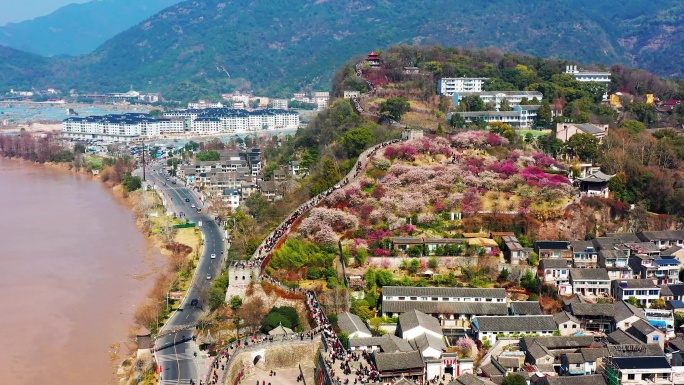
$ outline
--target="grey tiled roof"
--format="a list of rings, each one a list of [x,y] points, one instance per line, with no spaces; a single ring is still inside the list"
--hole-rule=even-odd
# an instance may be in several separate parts
[[[648,279],[628,279],[616,281],[616,284],[624,288],[660,288],[655,284],[654,284],[652,280]]]
[[[663,231],[645,231],[637,233],[637,236],[641,239],[645,241],[670,240],[675,240],[684,239],[684,230],[667,230]]]
[[[353,347],[361,347],[360,348],[372,346],[379,346],[382,352],[405,352],[414,350],[407,341],[392,335],[387,334],[380,337],[352,338],[349,339],[350,346]]]
[[[539,265],[541,269],[566,269],[571,267],[571,260],[566,259],[554,258],[546,258],[540,260],[540,265]]]
[[[596,304],[580,303],[576,303],[571,305],[571,310],[572,314],[576,317],[587,316],[592,316],[615,317],[615,307],[611,304]]]
[[[570,275],[571,279],[578,280],[601,280],[610,281],[607,270],[604,268],[574,268],[570,270]]]
[[[375,353],[374,356],[376,366],[379,371],[404,370],[415,368],[424,368],[424,363],[421,354],[417,351],[410,352],[386,353]]]
[[[617,329],[607,335],[607,340],[611,343],[619,345],[626,345],[643,344],[640,340],[628,333],[621,329]]]
[[[582,354],[578,353],[563,353],[561,357],[561,362],[564,362],[568,364],[581,364],[585,362],[584,358],[583,358]]]
[[[684,284],[668,284],[670,285],[666,285],[662,286],[661,291],[661,295],[666,296],[664,295],[675,296],[684,296]]]
[[[359,332],[371,335],[370,331],[360,318],[356,315],[349,312],[345,312],[338,315],[338,326],[340,330],[346,332],[350,335],[356,332]]]
[[[538,385],[607,385],[605,378],[600,374],[593,374],[595,375],[571,376],[557,376],[543,377],[539,379]]]
[[[469,297],[492,298],[506,298],[506,293],[504,288],[457,288],[435,287],[416,287],[394,286],[385,286],[382,290],[383,295],[388,296],[409,296],[444,297]]]
[[[637,342],[633,342],[625,345],[620,344],[616,345],[608,345],[606,346],[609,352],[609,356],[616,357],[637,357],[660,356],[664,355],[662,348],[657,343],[647,344],[640,344]]]
[[[641,319],[631,324],[631,325],[626,331],[635,337],[643,341],[643,342],[647,342],[646,336],[653,332],[658,331],[649,323]]]
[[[398,325],[404,332],[415,328],[420,327],[438,334],[441,335],[442,333],[441,327],[439,322],[436,318],[417,310],[413,310],[404,313],[399,316]]]
[[[514,301],[510,303],[511,314],[516,315],[542,315],[543,313],[539,302],[535,301]]]
[[[578,319],[571,314],[565,311],[560,312],[553,315],[554,319],[555,322],[559,325],[569,321],[571,321],[578,324],[580,323]]]
[[[581,240],[583,241],[571,241],[570,243],[571,247],[574,252],[582,252],[586,251],[587,248],[591,248],[595,250],[595,249],[594,245],[592,241],[585,241]]]
[[[682,247],[677,246],[673,246],[663,251],[662,250],[660,255],[664,257],[668,257],[672,256],[676,253],[681,251],[682,249]]]
[[[615,321],[618,322],[625,320],[633,316],[636,316],[644,320],[647,319],[642,309],[638,308],[623,301],[618,301],[613,304],[615,311]]]
[[[473,322],[479,331],[498,332],[527,332],[544,331],[557,330],[557,326],[551,315],[533,315],[531,316],[479,316],[474,318]]]
[[[466,373],[468,374],[463,374],[449,382],[448,385],[491,385],[495,384],[495,383],[486,378],[482,377],[478,377],[470,373]]]
[[[541,336],[539,337],[523,337],[520,344],[522,349],[523,348],[531,346],[535,343],[539,343],[541,345],[550,349],[568,349],[573,348],[573,349],[592,346],[594,344],[594,340],[593,336]]]
[[[390,301],[386,300],[382,302],[382,309],[383,313],[402,313],[414,310],[418,310],[427,314],[452,314],[475,315],[508,315],[508,309],[506,303],[484,302],[457,302],[435,301]]]
[[[414,345],[418,350],[423,351],[428,348],[432,348],[441,351],[446,349],[446,345],[442,339],[429,334],[424,333],[414,339],[412,345]]]
[[[582,354],[583,358],[586,362],[593,362],[600,358],[607,357],[609,353],[606,348],[581,348],[580,353]]]

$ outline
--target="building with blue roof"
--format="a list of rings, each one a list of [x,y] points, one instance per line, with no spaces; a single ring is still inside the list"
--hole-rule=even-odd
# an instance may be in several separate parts
[[[163,114],[167,118],[183,119],[191,132],[203,135],[226,133],[257,133],[265,130],[288,129],[296,129],[300,122],[299,114],[295,111],[280,109],[266,109],[249,111],[241,109],[217,108],[205,108],[203,109],[191,109],[167,111]]]
[[[182,121],[170,119],[156,119],[146,113],[126,113],[124,114],[114,114],[99,116],[77,117],[70,117],[64,120],[62,124],[62,134],[65,138],[80,139],[101,139],[107,142],[129,142],[141,138],[155,138],[167,133],[184,132],[184,125]]]

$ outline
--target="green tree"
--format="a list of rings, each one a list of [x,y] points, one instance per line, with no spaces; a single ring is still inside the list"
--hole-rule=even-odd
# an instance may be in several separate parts
[[[510,125],[499,121],[489,122],[489,127],[490,131],[506,138],[510,141],[514,140],[516,134]]]
[[[627,110],[635,116],[637,120],[641,122],[647,126],[649,126],[656,121],[657,117],[655,109],[653,105],[646,103],[629,103],[626,107]]]
[[[130,191],[134,191],[141,188],[142,186],[142,181],[141,177],[137,176],[133,176],[130,174],[125,174],[122,180],[122,183],[124,190],[130,192]]]
[[[74,153],[85,153],[86,151],[86,147],[84,144],[80,143],[76,143],[74,147]]]
[[[538,138],[537,142],[543,152],[554,157],[555,157],[562,151],[564,144],[562,140],[556,138],[555,134],[551,133],[552,134],[543,135]]]
[[[340,342],[345,349],[348,349],[349,347],[349,333],[344,331],[342,331],[337,334],[340,341]]]
[[[652,302],[650,308],[655,309],[666,309],[666,303],[664,299],[662,298],[658,298]]]
[[[646,130],[646,126],[642,122],[635,120],[626,120],[624,121],[623,121],[620,127],[624,129],[633,137],[635,137],[640,133]]]
[[[245,203],[248,209],[250,214],[257,220],[262,219],[266,216],[270,208],[270,204],[262,194],[257,192],[250,195],[247,199]]]
[[[490,78],[484,82],[483,87],[483,91],[517,91],[516,87],[513,84],[506,82],[499,78]]]
[[[234,310],[240,310],[238,309],[242,306],[242,302],[243,302],[241,297],[237,295],[235,295],[230,298],[230,307]]]
[[[632,296],[631,296],[625,301],[628,303],[633,306],[638,307],[640,306],[640,302],[639,301],[636,297]]]
[[[161,110],[157,109],[154,109],[149,112],[149,113],[154,119],[158,119],[162,117],[163,116],[163,112]]]
[[[459,99],[459,103],[458,110],[459,112],[482,111],[486,111],[486,106],[483,100],[477,95],[470,95]]]
[[[567,151],[571,154],[576,156],[583,161],[594,161],[598,160],[600,154],[598,144],[598,140],[594,135],[583,133],[573,135],[567,142],[566,145]]]
[[[464,128],[466,124],[466,122],[464,118],[457,112],[453,112],[450,119],[449,124],[450,122],[451,127],[456,128]]]
[[[520,280],[521,286],[531,293],[537,293],[538,295],[539,289],[539,281],[535,274],[528,269]]]
[[[410,262],[408,267],[408,271],[412,274],[415,274],[418,270],[420,267],[420,262],[417,258],[413,258]]]
[[[540,126],[547,127],[552,121],[552,114],[549,102],[547,98],[543,99],[539,109],[537,113],[537,121]]]
[[[197,160],[200,161],[219,161],[220,159],[220,154],[216,151],[204,151],[197,154]]]
[[[523,376],[516,374],[509,374],[503,378],[502,385],[527,385],[527,382]]]
[[[359,127],[354,129],[353,129],[346,132],[342,135],[339,141],[345,148],[350,158],[354,158],[361,154],[366,149],[374,144],[376,140],[375,134],[371,128],[367,127]]]
[[[350,311],[354,314],[365,320],[374,317],[369,307],[368,303],[364,300],[357,300],[353,299],[351,304]]]
[[[410,106],[409,102],[405,99],[400,97],[392,97],[383,102],[380,107],[380,112],[397,121],[400,121],[403,115],[410,110]]]

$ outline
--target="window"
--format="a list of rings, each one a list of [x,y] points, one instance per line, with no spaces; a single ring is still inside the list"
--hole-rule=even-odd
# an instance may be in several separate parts
[[[417,300],[417,297],[410,297],[411,300]]]
[[[565,324],[562,326],[566,329],[569,327],[567,326],[569,325]]]
[[[577,324],[573,324],[572,327],[574,329],[578,328],[577,327]]]
[[[406,298],[407,297],[403,297],[401,296],[397,298],[400,300],[405,300]],[[393,297],[390,297],[387,299],[391,298]]]
[[[427,301],[428,299],[428,297],[421,297],[421,301]]]
[[[634,380],[635,378],[635,374],[628,374],[627,376],[628,380]]]
[[[653,341],[659,341],[659,336],[653,336]]]
[[[567,274],[567,270],[563,269],[562,271],[561,269],[561,274],[564,274],[562,275]]]

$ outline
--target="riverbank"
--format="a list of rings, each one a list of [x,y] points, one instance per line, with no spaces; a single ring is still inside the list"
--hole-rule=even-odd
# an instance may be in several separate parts
[[[103,181],[101,177],[95,176],[84,168],[76,169],[68,163],[46,163],[40,164],[18,158],[4,158],[21,170],[27,170],[29,174],[37,170],[42,170],[52,180],[68,175],[75,178],[67,182],[73,186],[87,181],[89,186],[99,185],[109,194],[104,198],[124,207],[125,211],[134,216],[135,231],[144,238],[147,251],[134,252],[128,255],[133,259],[138,255],[137,268],[131,270],[128,264],[116,267],[128,270],[122,274],[130,279],[125,290],[111,293],[130,303],[124,318],[116,317],[120,333],[106,344],[107,350],[101,359],[111,368],[110,373],[113,378],[97,378],[96,383],[119,383],[120,377],[115,374],[128,374],[119,370],[123,361],[134,362],[137,353],[136,332],[144,321],[160,324],[164,322],[166,294],[174,282],[183,282],[178,276],[178,254],[168,247],[169,240],[152,232],[153,228],[146,225],[148,214],[155,211],[159,214],[162,210],[139,190],[131,193],[125,192],[122,186]],[[193,250],[181,256],[195,262],[195,255],[201,255],[202,247],[200,238],[193,229],[183,229],[175,234],[171,241],[188,244]],[[117,245],[116,238],[125,239],[125,243],[115,247],[125,249],[130,243],[130,235],[108,233],[109,241],[88,248],[94,250],[107,250],[109,245]],[[98,221],[107,219],[99,216],[99,207],[92,206],[69,216],[99,217]],[[91,318],[76,319],[71,323],[76,327],[83,327],[82,323],[87,322],[97,328],[97,324],[106,324],[99,321],[92,323]],[[101,309],[93,308],[86,311],[92,313],[101,313]],[[123,259],[105,261],[109,263],[124,263]],[[74,234],[70,241],[79,242],[79,236]],[[87,233],[72,226],[79,235]],[[195,267],[193,262],[184,265]],[[107,280],[116,279],[107,275]],[[143,291],[134,287],[144,287]],[[120,274],[117,279],[122,282]],[[107,333],[114,329],[109,327]],[[54,242],[48,239],[49,244]]]

